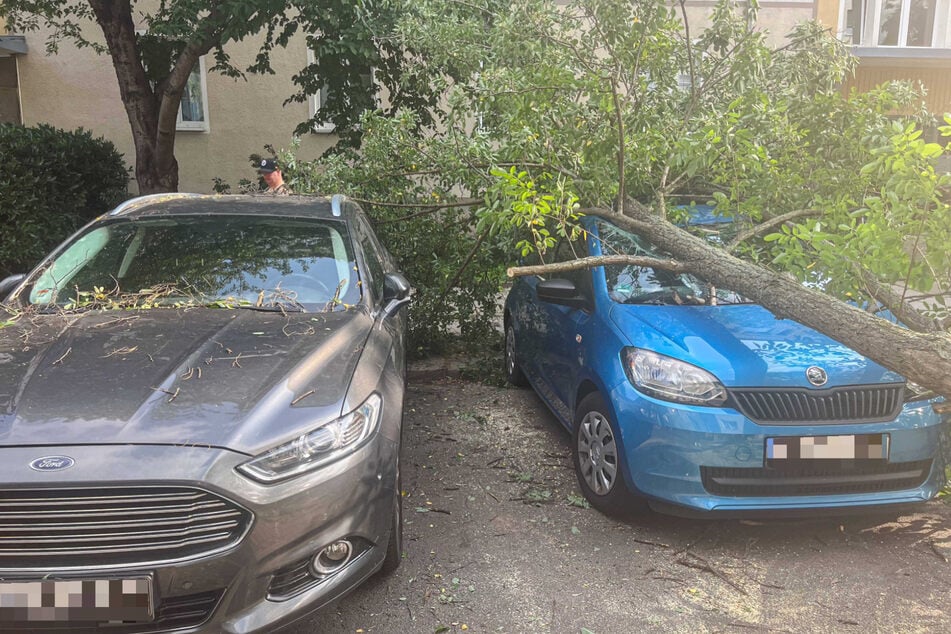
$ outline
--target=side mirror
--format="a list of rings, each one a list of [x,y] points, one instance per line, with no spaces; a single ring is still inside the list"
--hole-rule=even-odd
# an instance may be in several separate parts
[[[573,308],[589,308],[590,302],[578,292],[576,286],[572,281],[565,279],[553,279],[539,282],[536,287],[537,296],[539,300]]]
[[[399,308],[409,302],[412,288],[405,276],[400,273],[389,273],[385,275],[383,293],[384,313],[388,316],[397,312]]]
[[[15,274],[7,277],[0,281],[0,302],[5,301],[10,292],[27,276],[24,274]]]

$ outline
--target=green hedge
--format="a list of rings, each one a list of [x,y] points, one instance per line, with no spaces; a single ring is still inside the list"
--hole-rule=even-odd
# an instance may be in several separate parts
[[[101,214],[128,197],[127,189],[129,174],[126,165],[112,143],[83,130],[65,131],[45,125],[30,128],[12,124],[0,123],[0,267],[0,276],[28,271],[52,248],[85,222]]]

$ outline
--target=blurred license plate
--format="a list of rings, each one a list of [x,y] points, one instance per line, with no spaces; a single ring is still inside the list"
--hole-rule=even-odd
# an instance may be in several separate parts
[[[19,581],[0,581],[0,622],[130,622],[146,622],[154,619],[152,581],[150,576],[124,579],[90,579]]]
[[[819,460],[886,460],[888,456],[888,434],[866,434],[864,435],[808,436],[766,438],[766,466],[780,466]]]

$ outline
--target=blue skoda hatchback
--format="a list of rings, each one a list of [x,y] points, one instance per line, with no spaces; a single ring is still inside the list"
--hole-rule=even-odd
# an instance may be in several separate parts
[[[628,265],[615,265],[558,274],[558,278],[522,277],[515,282],[505,303],[505,366],[510,383],[532,386],[572,436],[572,453],[580,487],[593,506],[607,513],[626,513],[647,503],[654,509],[677,514],[742,514],[760,511],[857,508],[926,501],[936,494],[944,480],[941,420],[931,395],[854,351],[797,322],[783,319],[729,291],[713,287],[690,275]],[[606,254],[661,256],[648,242],[601,219],[584,218],[586,234],[577,241],[562,240],[551,254],[555,261]]]

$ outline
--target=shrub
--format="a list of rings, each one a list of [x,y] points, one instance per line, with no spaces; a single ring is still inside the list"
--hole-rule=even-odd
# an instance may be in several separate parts
[[[127,197],[128,171],[122,157],[112,143],[83,130],[63,131],[44,124],[30,128],[2,122],[0,129],[0,224],[0,276],[29,270],[54,246],[85,222],[104,212]]]
[[[298,194],[323,194],[343,193],[360,201],[382,242],[395,257],[414,288],[413,300],[409,307],[409,343],[411,356],[451,352],[460,345],[473,356],[485,353],[500,355],[501,343],[498,320],[498,306],[505,273],[506,254],[512,251],[509,238],[480,229],[476,205],[457,205],[456,192],[450,183],[444,187],[437,183],[420,183],[411,175],[391,174],[389,162],[380,163],[375,151],[376,138],[371,136],[359,151],[329,153],[313,162],[297,158],[299,139],[293,141],[290,148],[278,151],[266,145],[267,157],[274,157],[281,166],[285,182]],[[407,120],[388,121],[381,117],[371,127],[392,126],[403,131]],[[215,191],[226,191],[231,189],[218,178]],[[244,182],[242,189],[255,186]]]

